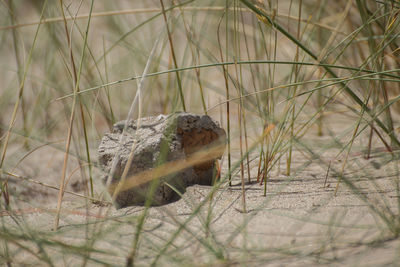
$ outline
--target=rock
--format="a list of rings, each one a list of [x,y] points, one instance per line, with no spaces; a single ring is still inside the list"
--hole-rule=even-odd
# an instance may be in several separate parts
[[[226,137],[225,131],[207,115],[200,115],[180,112],[167,115],[161,115],[153,117],[142,118],[134,121],[122,121],[115,124],[112,133],[106,133],[102,139],[98,151],[100,165],[105,174],[103,180],[112,196],[116,190],[115,203],[118,208],[137,204],[143,204],[153,189],[152,205],[160,205],[169,203],[177,199],[178,195],[171,187],[183,193],[186,187],[194,184],[211,185],[216,173],[216,160],[221,157],[225,149]],[[124,183],[119,183],[130,156],[133,144],[134,148],[132,160]],[[109,175],[114,166],[114,170],[113,175]],[[122,189],[115,190],[120,184]]]

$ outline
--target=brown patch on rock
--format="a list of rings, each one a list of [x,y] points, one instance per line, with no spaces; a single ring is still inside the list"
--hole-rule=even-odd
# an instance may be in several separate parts
[[[202,149],[206,149],[212,144],[217,141],[218,141],[219,137],[217,133],[213,132],[212,130],[202,129],[192,129],[194,130],[184,132],[179,128],[177,133],[182,132],[182,145],[186,156],[189,156],[196,152],[200,151]],[[206,170],[214,167],[215,161],[217,159],[212,159],[206,162],[193,166],[196,173],[198,174]],[[221,154],[219,157],[223,156]]]

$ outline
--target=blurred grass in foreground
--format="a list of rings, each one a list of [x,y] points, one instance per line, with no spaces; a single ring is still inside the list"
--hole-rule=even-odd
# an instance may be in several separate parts
[[[7,0],[0,3],[0,128],[1,211],[6,215],[1,217],[1,262],[10,266],[21,253],[30,254],[39,263],[55,265],[52,249],[81,260],[81,264],[113,264],[112,257],[126,258],[127,265],[146,262],[156,264],[170,261],[181,264],[245,263],[254,257],[265,260],[283,260],[287,257],[309,257],[317,262],[330,257],[327,243],[315,240],[318,253],[294,252],[284,246],[274,252],[264,247],[244,248],[238,252],[229,244],[246,229],[254,217],[250,211],[242,224],[225,226],[232,233],[229,238],[221,240],[211,226],[214,218],[219,216],[216,206],[216,193],[241,184],[240,212],[248,212],[246,192],[257,181],[261,186],[255,186],[267,200],[259,205],[259,212],[269,205],[270,179],[286,174],[287,187],[312,164],[320,167],[321,175],[335,178],[330,202],[343,190],[348,190],[367,206],[381,234],[370,246],[398,238],[400,233],[399,126],[400,97],[399,24],[400,3],[393,1],[251,1],[247,0],[205,1],[61,1],[41,1]],[[176,224],[169,234],[159,240],[155,249],[145,227],[152,211],[147,205],[140,215],[121,216],[122,225],[105,223],[115,219],[110,208],[99,208],[98,219],[89,221],[89,207],[93,200],[102,200],[103,187],[95,181],[99,173],[95,162],[97,146],[103,133],[109,131],[117,120],[181,111],[207,114],[220,121],[228,134],[228,147],[222,162],[222,180],[208,191],[202,202],[192,204],[191,214],[181,221],[166,208],[163,212]],[[47,212],[52,218],[56,214],[56,230],[59,215],[63,216],[62,200],[70,179],[75,175],[86,185],[79,199],[87,206],[87,223],[69,225],[85,233],[85,240],[78,245],[69,243],[61,238],[74,236],[69,230],[41,231],[17,213],[19,208],[35,204],[23,201],[10,184],[18,183],[23,175],[16,174],[26,158],[42,156],[42,147],[53,147],[63,153],[63,163],[55,172],[45,165],[37,165],[26,180],[47,188],[56,188],[59,192],[58,198],[51,198],[51,204],[58,202],[56,210]],[[120,256],[98,248],[97,243],[107,243],[104,233],[118,230],[131,223],[132,242],[124,245]],[[180,238],[189,240],[205,249],[198,261],[179,254],[179,245],[174,245]],[[363,158],[369,159],[376,168],[391,177],[395,196],[388,196],[382,188],[375,171],[363,167]],[[195,217],[200,221],[200,230],[188,237],[182,233],[188,230]],[[52,185],[33,174],[47,172],[54,176]],[[377,195],[367,195],[359,180],[364,178]],[[333,227],[337,224],[335,213],[323,223]]]

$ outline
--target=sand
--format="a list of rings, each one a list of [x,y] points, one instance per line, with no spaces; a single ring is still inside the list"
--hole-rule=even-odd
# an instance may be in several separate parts
[[[393,162],[385,163],[384,158],[364,159],[362,155],[352,154],[347,162],[345,174],[349,180],[342,181],[335,197],[334,191],[343,162],[339,160],[332,160],[337,151],[331,150],[321,153],[322,157],[318,159],[313,158],[302,150],[295,150],[291,176],[284,175],[286,162],[283,158],[280,163],[280,170],[276,167],[268,177],[266,197],[262,186],[256,180],[258,162],[255,155],[251,154],[251,182],[245,185],[246,212],[243,212],[240,172],[234,171],[232,186],[222,183],[209,200],[213,187],[196,185],[188,188],[180,200],[160,207],[152,207],[147,210],[134,261],[138,266],[153,264],[163,266],[241,265],[252,266],[301,266],[320,265],[377,266],[398,265],[400,254],[400,242],[394,236],[384,216],[394,221],[399,219],[399,194],[396,183],[399,178],[396,174],[396,167]],[[145,211],[143,206],[135,206],[119,209],[111,205],[100,205],[75,195],[65,194],[61,214],[59,231],[52,231],[57,201],[57,190],[12,177],[9,183],[12,195],[12,212],[2,212],[2,234],[14,265],[44,265],[46,260],[57,266],[98,265],[125,265],[127,257],[131,254],[137,227]],[[41,157],[26,157],[12,173],[58,187],[63,157],[62,150],[52,147],[45,147],[40,150]],[[71,158],[69,173],[73,173],[67,187],[68,192],[85,195],[85,187],[75,159]],[[97,178],[95,184],[95,198],[101,198],[105,189]],[[226,164],[223,164],[223,178],[226,173]],[[347,186],[351,182],[354,188]],[[94,170],[94,177],[99,174]],[[327,174],[329,161],[331,165]]]

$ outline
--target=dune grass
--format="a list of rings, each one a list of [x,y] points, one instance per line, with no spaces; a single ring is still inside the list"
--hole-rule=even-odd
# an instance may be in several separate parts
[[[400,236],[399,122],[400,102],[399,20],[400,4],[395,1],[260,1],[256,0],[184,1],[6,1],[0,2],[0,115],[0,186],[1,192],[0,263],[11,266],[33,262],[50,265],[160,265],[175,264],[182,265],[282,263],[292,259],[315,263],[341,262],[332,243],[344,248],[359,246],[382,247]],[[182,197],[181,201],[191,211],[180,217],[168,206],[151,208],[151,199],[132,213],[119,213],[109,204],[113,196],[107,196],[99,178],[101,174],[96,162],[96,150],[103,134],[109,131],[115,122],[175,111],[184,111],[209,115],[220,122],[227,132],[227,148],[221,162],[221,179],[198,201]],[[258,216],[270,208],[275,199],[295,185],[297,179],[306,179],[310,168],[317,168],[330,198],[317,204],[308,217],[277,212],[282,217],[296,219],[299,232],[306,223],[326,226],[326,237],[291,244],[254,246],[250,231]],[[363,204],[377,224],[347,223],[344,214],[330,213],[325,221],[311,217],[329,210],[329,203],[347,194]],[[36,164],[27,171],[22,171],[31,158],[45,158],[43,148],[50,148],[63,156],[56,171],[47,164]],[[58,192],[57,198],[51,194],[47,203],[21,197],[20,191],[33,185]],[[341,241],[342,231],[377,231],[372,240]],[[216,226],[228,209],[237,209],[243,221],[221,228]],[[55,226],[37,226],[24,211],[34,209]],[[85,185],[81,192],[71,192],[70,180],[77,179]],[[62,207],[67,194],[80,207],[75,210]],[[170,169],[167,163],[151,174],[154,179]],[[222,209],[223,198],[237,193],[239,200],[234,199]],[[390,190],[381,184],[380,175],[389,178]],[[252,189],[261,197],[258,205],[254,206]],[[76,213],[85,217],[78,222],[69,216]],[[54,177],[50,182],[37,173]],[[392,257],[386,263],[394,263],[399,259]],[[309,251],[309,241],[317,248]],[[277,187],[277,177],[284,177]],[[64,218],[60,229],[60,217]]]

